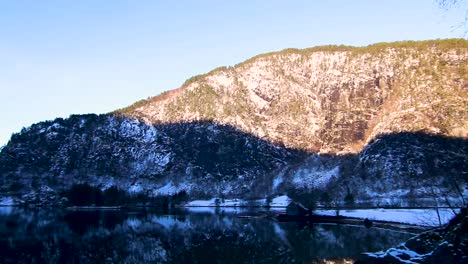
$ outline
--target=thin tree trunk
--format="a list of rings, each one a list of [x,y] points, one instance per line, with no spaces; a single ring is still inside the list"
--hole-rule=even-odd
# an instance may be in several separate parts
[[[444,198],[447,205],[455,216],[458,213],[455,211],[455,207],[453,206],[452,205],[449,199],[449,198],[448,194],[444,194]]]
[[[435,207],[438,219],[439,225],[440,228],[442,225],[441,216],[440,218],[439,204],[438,200],[437,195],[435,192],[434,187],[431,187],[432,194],[436,204],[436,207]]]
[[[454,186],[456,191],[460,197],[462,201],[462,206],[464,207],[466,206],[466,202],[464,196],[463,197],[463,192],[460,187],[460,186],[456,180],[454,179],[452,183],[453,183]]]

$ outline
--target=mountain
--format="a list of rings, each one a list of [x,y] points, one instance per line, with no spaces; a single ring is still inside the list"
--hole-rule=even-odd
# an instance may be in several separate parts
[[[233,67],[222,67],[200,76],[192,77],[180,88],[140,102],[116,112],[125,116],[137,118],[150,123],[182,122],[196,120],[209,120],[233,126],[258,137],[290,147],[316,152],[338,153],[343,150],[357,152],[376,135],[395,132],[411,132],[424,130],[429,133],[468,137],[467,63],[467,40],[447,40],[439,41],[383,43],[361,48],[329,46],[300,50],[292,49],[260,55]]]
[[[1,196],[4,203],[18,202],[55,203],[63,200],[64,193],[75,185],[85,183],[101,190],[115,186],[130,193],[152,197],[187,192],[191,198],[231,197],[244,198],[265,198],[286,193],[293,196],[303,192],[320,194],[322,202],[343,201],[345,194],[352,194],[360,202],[369,201],[387,204],[408,203],[414,199],[434,201],[434,196],[460,199],[468,180],[468,41],[460,39],[414,42],[381,43],[364,47],[324,46],[300,50],[292,49],[260,55],[232,67],[221,67],[206,74],[190,78],[179,88],[104,115],[75,115],[68,118],[38,123],[14,135],[0,153]]]

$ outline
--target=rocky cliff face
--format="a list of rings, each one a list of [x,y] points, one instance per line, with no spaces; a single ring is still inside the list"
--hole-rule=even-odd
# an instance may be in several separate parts
[[[468,92],[468,40],[442,40],[438,41],[387,43],[360,48],[328,46],[301,50],[292,49],[257,56],[233,67],[224,67],[190,79],[180,88],[140,102],[107,115],[83,115],[36,124],[15,135],[0,153],[1,196],[37,202],[46,197],[51,201],[59,199],[62,191],[78,183],[86,183],[104,189],[114,185],[131,192],[154,196],[187,191],[194,197],[234,196],[255,198],[287,193],[294,189],[328,192],[341,199],[344,193],[352,191],[360,200],[379,196],[416,197],[428,194],[435,180],[452,179],[444,187],[456,182],[462,194],[468,175]]]

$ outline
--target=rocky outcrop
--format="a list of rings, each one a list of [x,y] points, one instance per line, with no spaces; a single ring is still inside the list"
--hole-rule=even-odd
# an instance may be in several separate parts
[[[431,231],[426,232],[413,238],[394,248],[391,248],[386,251],[381,251],[374,253],[365,253],[359,260],[354,263],[359,264],[364,264],[379,263],[383,264],[390,263],[425,263],[429,264],[444,263],[468,263],[468,209],[464,208],[455,218],[451,220],[447,227]]]

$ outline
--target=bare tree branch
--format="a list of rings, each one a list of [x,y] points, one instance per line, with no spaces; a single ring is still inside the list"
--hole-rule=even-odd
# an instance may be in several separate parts
[[[437,3],[439,7],[440,8],[446,11],[456,8],[461,9],[465,8],[463,17],[460,22],[453,26],[454,30],[458,29],[463,28],[463,37],[467,36],[468,32],[468,1],[466,0],[436,0]]]
[[[461,1],[459,0],[437,0],[437,2],[440,8],[446,9],[447,10],[455,5]]]

